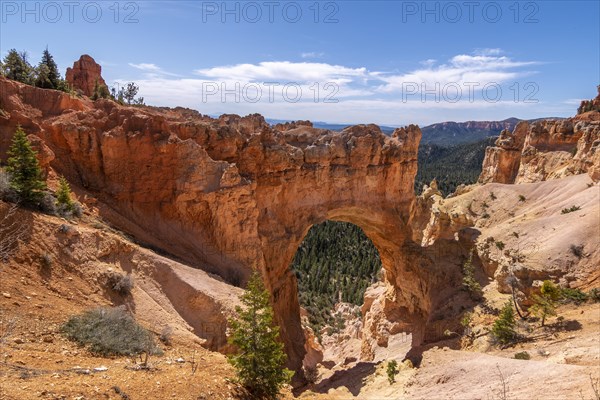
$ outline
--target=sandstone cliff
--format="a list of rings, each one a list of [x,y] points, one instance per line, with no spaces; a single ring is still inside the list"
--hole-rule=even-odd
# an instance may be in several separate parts
[[[506,129],[502,131],[494,147],[487,148],[482,171],[479,179],[480,183],[496,182],[501,183],[522,183],[535,182],[563,177],[587,172],[596,183],[600,178],[600,112],[592,110],[568,119],[556,121],[539,121],[534,123],[520,122],[511,133]],[[589,104],[600,102],[600,92],[598,97]]]

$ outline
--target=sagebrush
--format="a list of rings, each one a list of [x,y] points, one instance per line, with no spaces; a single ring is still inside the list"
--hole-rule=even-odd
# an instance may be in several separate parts
[[[132,356],[143,353],[150,354],[161,354],[162,352],[157,346],[151,333],[137,323],[131,314],[121,307],[100,307],[72,317],[61,327],[61,331],[68,338],[87,348],[94,354],[105,356],[121,355]]]

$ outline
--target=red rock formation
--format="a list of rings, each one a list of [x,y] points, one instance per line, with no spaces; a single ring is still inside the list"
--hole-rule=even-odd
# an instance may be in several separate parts
[[[218,274],[231,283],[242,284],[254,267],[263,272],[292,368],[299,369],[306,351],[304,334],[300,322],[296,278],[288,267],[297,249],[310,227],[327,219],[351,222],[361,227],[379,250],[389,290],[384,307],[386,317],[399,329],[412,332],[415,346],[424,341],[431,312],[447,297],[448,273],[440,271],[435,258],[452,258],[436,249],[424,250],[411,240],[410,213],[415,199],[413,186],[417,165],[417,153],[421,132],[416,125],[398,129],[388,138],[376,125],[357,125],[336,133],[304,125],[282,132],[273,129],[257,114],[244,117],[225,115],[216,120],[179,109],[121,106],[109,100],[78,100],[60,92],[43,90],[0,78],[0,101],[10,118],[0,120],[0,138],[11,136],[17,123],[41,138],[56,156],[49,164],[74,184],[85,188],[110,207],[102,208],[103,217],[140,240],[169,252],[197,267]],[[372,332],[380,331],[376,324],[388,324],[380,320],[371,323]],[[6,150],[2,139],[0,151]]]
[[[480,183],[496,182],[503,183],[522,183],[535,182],[588,172],[594,181],[600,180],[600,113],[593,111],[571,118],[557,121],[551,120],[535,122],[530,125],[526,122],[519,123],[512,134],[503,130],[494,147],[487,147],[482,170],[479,180]]]
[[[90,55],[82,55],[79,60],[75,62],[72,68],[67,68],[66,73],[66,81],[76,90],[81,90],[85,96],[91,97],[94,93],[94,89],[96,84],[106,87],[106,83],[101,75],[101,66],[95,62],[95,61]]]

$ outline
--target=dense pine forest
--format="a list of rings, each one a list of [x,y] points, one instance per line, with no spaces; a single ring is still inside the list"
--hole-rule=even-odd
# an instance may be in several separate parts
[[[361,229],[355,225],[348,223],[331,221],[327,221],[321,224],[313,226],[300,246],[292,263],[292,267],[298,280],[300,304],[308,311],[310,325],[317,334],[322,326],[333,326],[335,321],[332,311],[336,303],[341,301],[358,305],[362,305],[365,289],[377,280],[382,265],[377,250]]]
[[[424,184],[429,184],[434,178],[437,179],[438,187],[445,196],[454,192],[457,187],[461,184],[471,184],[476,182],[480,173],[485,153],[486,147],[493,145],[497,137],[492,137],[478,142],[446,147],[434,144],[424,144],[420,146],[418,157],[418,172],[415,181],[415,193],[420,194]]]
[[[327,221],[311,228],[296,254],[291,266],[297,276],[300,304],[309,312],[309,323],[318,337],[322,327],[341,328],[340,324],[333,314],[334,305],[341,301],[362,306],[365,289],[380,278],[381,262],[377,250],[361,229],[350,223]],[[428,184],[436,177],[439,189],[446,195],[453,192],[458,185],[475,183],[480,173],[486,147],[492,145],[496,138],[490,138],[479,142],[446,147],[433,144],[422,145],[419,150],[418,171],[415,183],[416,193],[420,193],[424,184]]]

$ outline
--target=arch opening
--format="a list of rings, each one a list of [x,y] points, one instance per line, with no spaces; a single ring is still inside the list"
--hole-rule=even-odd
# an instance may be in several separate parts
[[[304,326],[310,328],[322,344],[322,335],[330,336],[344,329],[345,321],[341,319],[342,309],[348,314],[354,314],[358,319],[361,315],[360,307],[364,304],[364,295],[368,287],[382,280],[382,266],[378,250],[359,227],[351,223],[328,220],[320,224],[312,226],[297,250],[290,267],[295,274],[298,285],[298,296],[302,312]]]

